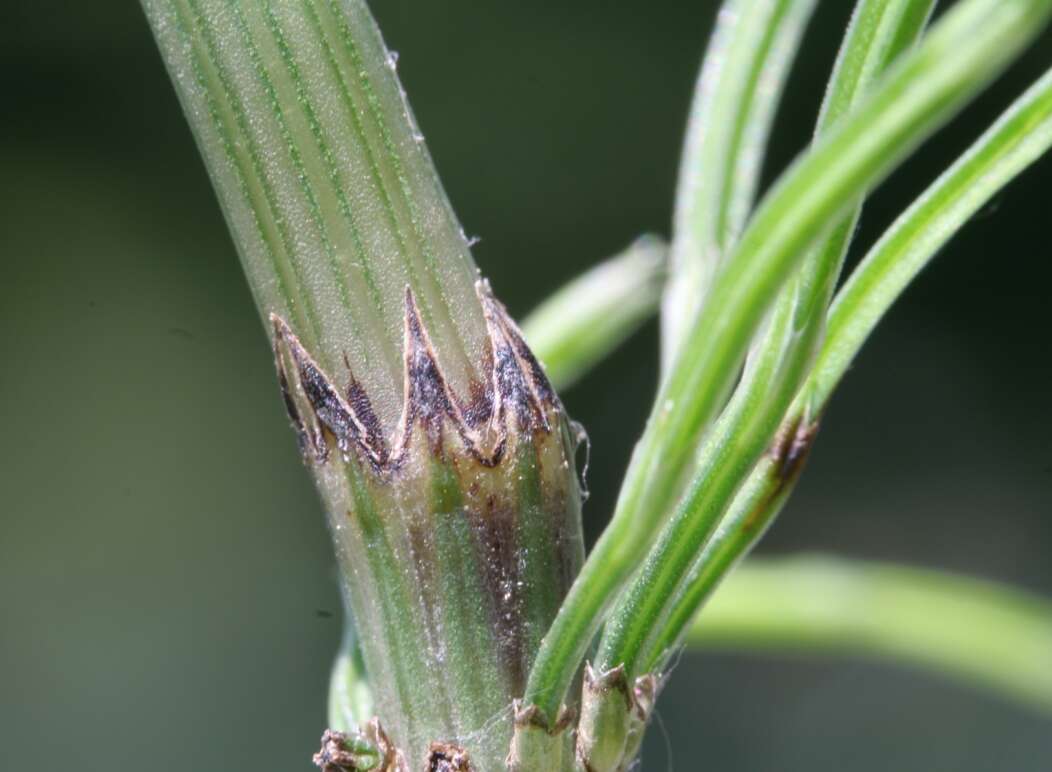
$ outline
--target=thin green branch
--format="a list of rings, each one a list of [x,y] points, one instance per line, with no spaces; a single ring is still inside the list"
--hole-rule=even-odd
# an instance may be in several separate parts
[[[981,686],[1052,715],[1052,603],[1007,585],[930,570],[820,556],[802,556],[785,559],[746,561],[715,594],[687,634],[687,644],[696,647],[783,653],[787,651],[873,656],[938,671],[966,683]]]
[[[815,128],[815,140],[825,134],[866,97],[875,81],[906,51],[915,45],[930,19],[936,0],[858,0],[833,69]],[[798,287],[783,290],[784,303],[793,292],[803,317],[823,316],[840,273],[844,258],[852,240],[861,211],[863,197],[859,196],[849,210],[813,249],[797,279]]]
[[[719,267],[731,251],[753,206],[772,121],[791,65],[816,2],[812,0],[728,0],[721,7],[696,86],[681,163],[676,201],[671,279],[667,287],[662,316],[662,363],[666,372]]]
[[[732,495],[771,438],[801,382],[819,335],[832,287],[858,214],[858,205],[807,256],[795,280],[781,290],[776,311],[760,339],[733,400],[702,449],[700,461],[686,495],[650,554],[639,575],[622,596],[600,645],[597,663],[603,671],[622,663],[633,674],[648,637],[660,630],[661,616],[701,545],[707,540]],[[896,53],[895,43],[907,44],[916,38],[931,8],[931,3],[872,0],[858,4],[837,62],[815,132],[819,135],[856,103],[875,74],[879,74]],[[911,34],[903,34],[902,25],[909,25]],[[767,361],[771,366],[754,366]],[[728,455],[735,463],[726,463]]]
[[[606,609],[651,546],[691,465],[698,436],[722,405],[752,337],[779,290],[811,246],[849,210],[855,198],[887,175],[907,154],[965,104],[1041,30],[1052,10],[1052,0],[965,0],[945,15],[921,45],[879,83],[872,94],[787,172],[764,201],[717,280],[657,398],[648,425],[632,459],[613,519],[599,540],[544,641],[528,680],[525,701],[554,717]]]
[[[794,302],[780,303],[769,321],[763,346],[750,358],[742,383],[700,450],[699,462],[690,486],[635,577],[621,595],[606,624],[595,659],[600,673],[622,665],[630,680],[643,673],[636,667],[649,638],[660,630],[666,608],[700,547],[716,524],[726,502],[730,500],[775,431],[810,363],[810,351],[817,345],[822,324],[806,323],[799,330],[794,323],[798,306]]]
[[[600,644],[597,662],[604,671],[622,663],[631,677],[649,656],[648,642],[661,636],[662,625],[695,561],[736,492],[774,436],[806,374],[824,326],[827,306],[861,207],[861,197],[855,205],[817,245],[810,250],[793,280],[781,290],[773,315],[753,349],[746,371],[729,405],[701,449],[699,461],[685,495],[639,572],[619,601]],[[932,9],[932,0],[862,0],[856,7],[828,87],[816,130],[816,141],[861,100],[866,90],[900,52],[918,38]],[[770,360],[771,366],[754,366]]]
[[[344,635],[330,675],[328,714],[329,728],[342,732],[350,732],[363,725],[374,715],[375,700],[365,669],[365,663],[353,624],[349,619],[344,626]]]
[[[907,210],[871,250],[836,297],[828,318],[828,341],[817,360],[814,377],[814,403],[824,405],[866,339],[892,303],[935,254],[1001,188],[1038,159],[1052,146],[1052,69],[1025,92],[972,147]]]
[[[813,370],[784,422],[784,431],[804,444],[810,439],[795,427],[808,430],[872,330],[905,288],[942,247],[990,198],[1052,147],[1052,69],[1006,109],[1005,113],[899,217],[869,252],[837,296],[829,315],[826,339]],[[786,475],[785,460],[772,453],[761,460],[735,498],[727,515],[691,570],[683,592],[654,645],[651,666],[675,645],[693,616],[740,557],[748,552],[777,514],[795,484],[795,474]]]
[[[557,390],[565,389],[627,339],[657,308],[665,278],[667,246],[659,238],[645,235],[632,244],[621,254],[599,264],[558,290],[527,316],[520,326],[534,353],[543,364],[550,380]]]

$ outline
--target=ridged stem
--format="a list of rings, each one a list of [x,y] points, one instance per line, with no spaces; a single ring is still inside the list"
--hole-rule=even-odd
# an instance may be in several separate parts
[[[352,610],[363,660],[337,669],[332,700],[337,721],[366,721],[346,678],[365,670],[378,721],[359,728],[383,758],[400,753],[416,768],[439,742],[439,754],[466,755],[478,769],[499,768],[512,736],[513,700],[520,696],[537,645],[582,560],[578,484],[573,462],[575,438],[561,405],[515,326],[477,273],[465,237],[447,201],[395,73],[395,64],[363,0],[143,0],[144,7],[213,181],[261,314],[267,322],[286,408],[327,510],[348,607]],[[344,739],[329,737],[326,745],[337,754]]]

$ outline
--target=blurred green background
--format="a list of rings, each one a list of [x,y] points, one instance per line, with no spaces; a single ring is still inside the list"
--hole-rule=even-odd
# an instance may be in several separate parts
[[[306,770],[323,726],[327,672],[339,634],[339,602],[324,522],[277,397],[269,352],[210,186],[137,3],[5,0],[0,15],[0,251],[4,267],[0,311],[0,770]],[[1045,159],[976,218],[911,289],[861,357],[832,406],[799,492],[761,548],[769,554],[815,549],[921,563],[1006,580],[1052,596],[1052,382],[1047,221],[1052,159]],[[523,314],[555,286],[646,230],[667,234],[678,153],[691,87],[716,8],[713,2],[503,2],[375,0],[374,7],[452,200],[468,232],[482,237],[475,258],[514,313]],[[660,722],[646,746],[647,769],[1045,770],[1052,760],[1052,723],[1004,701],[925,674],[882,664],[792,657],[765,659],[710,652],[684,655],[660,705]],[[654,325],[564,398],[593,440],[587,524],[593,537],[605,519],[655,385]],[[1049,35],[952,128],[942,133],[878,192],[860,227],[863,245],[1049,62]],[[806,142],[850,4],[829,0],[821,4],[783,105],[767,168],[768,181]]]

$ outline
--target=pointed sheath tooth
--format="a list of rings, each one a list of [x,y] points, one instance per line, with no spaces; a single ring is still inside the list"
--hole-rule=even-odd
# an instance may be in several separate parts
[[[349,375],[346,399],[362,428],[364,441],[367,447],[372,448],[375,456],[381,465],[386,464],[390,456],[390,452],[386,442],[380,420],[373,408],[366,391],[354,375],[351,365],[345,355],[343,359]]]
[[[415,424],[420,423],[425,431],[432,451],[437,453],[441,447],[443,425],[448,419],[460,436],[465,437],[463,420],[457,408],[457,404],[440,367],[411,288],[407,286],[405,290],[404,342],[404,401],[400,435],[395,457],[401,462],[408,452]]]
[[[535,422],[536,412],[525,379],[516,359],[511,343],[496,331],[493,335],[494,347],[494,387],[499,399],[498,415],[501,420],[505,420],[505,412],[510,409],[514,413],[519,429],[524,432],[529,431]]]
[[[445,378],[438,365],[431,342],[424,327],[412,290],[407,285],[405,297],[405,364],[407,407],[406,412],[410,417],[410,427],[413,414],[425,426],[429,436],[438,434],[442,424],[447,418],[456,421],[452,401]]]
[[[573,710],[564,706],[554,724],[550,723],[536,706],[525,706],[517,699],[513,706],[513,720],[515,731],[509,754],[505,760],[505,765],[509,772],[546,772],[565,769],[568,763],[572,763],[571,732],[576,716]]]
[[[295,387],[290,380],[283,354],[282,344],[285,344],[285,350],[289,352],[290,341],[294,341],[297,346],[299,341],[280,317],[272,312],[270,319],[274,332],[272,348],[283,400],[288,416],[296,432],[300,450],[305,460],[309,459],[308,452],[312,450],[317,463],[324,463],[328,457],[328,448],[323,435],[321,425],[313,409],[309,404],[308,418],[304,418],[297,404],[297,398],[303,394],[299,387],[298,367]]]
[[[517,326],[512,320],[504,307],[493,295],[487,280],[479,280],[476,284],[476,291],[483,308],[483,312],[493,349],[494,363],[494,391],[500,408],[509,406],[516,414],[520,430],[525,432],[540,429],[550,433],[551,427],[547,414],[547,408],[562,409],[542,368],[530,350]]]
[[[321,739],[321,748],[313,757],[313,763],[323,772],[353,772],[357,770],[375,770],[379,772],[385,761],[382,750],[363,734],[357,733],[350,734],[326,729]]]
[[[626,766],[632,765],[639,756],[645,732],[652,714],[657,697],[662,685],[662,678],[657,674],[647,674],[636,678],[632,689],[633,705],[629,719],[629,729],[626,737],[624,757]]]
[[[614,772],[622,767],[625,757],[625,749],[633,703],[625,668],[621,665],[606,671],[595,671],[590,663],[586,663],[582,694],[582,712],[577,734],[575,751],[579,766],[592,772]]]
[[[312,448],[317,454],[323,454],[324,444],[318,436],[309,434],[304,421],[295,403],[288,376],[281,359],[280,351],[275,342],[274,349],[274,354],[280,389],[286,412],[295,430],[301,454],[306,458]],[[323,461],[324,457],[319,455],[319,461]]]
[[[382,442],[379,447],[370,444],[371,435],[370,424],[376,421],[371,409],[367,409],[365,422],[356,414],[355,410],[340,393],[331,380],[306,350],[299,339],[284,320],[276,314],[271,314],[271,320],[274,330],[274,345],[280,378],[288,379],[282,363],[281,349],[286,350],[296,368],[297,384],[308,402],[315,417],[335,438],[337,447],[341,452],[347,453],[355,446],[362,450],[373,465],[382,465],[386,460]],[[328,456],[324,440],[319,431],[313,431],[312,438],[319,461],[324,462]],[[302,425],[302,417],[297,420]]]

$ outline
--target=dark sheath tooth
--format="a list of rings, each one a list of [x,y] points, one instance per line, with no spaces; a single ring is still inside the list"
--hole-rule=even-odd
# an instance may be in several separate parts
[[[469,399],[465,403],[452,391],[437,358],[411,288],[405,287],[403,409],[394,437],[387,441],[367,393],[353,374],[350,362],[344,359],[350,378],[345,397],[311,356],[281,316],[270,314],[274,332],[274,353],[285,406],[299,438],[301,450],[319,463],[325,463],[330,455],[322,428],[330,433],[341,453],[356,452],[380,473],[393,472],[405,462],[415,427],[420,426],[434,452],[440,453],[444,427],[448,422],[469,456],[488,468],[498,465],[505,454],[511,419],[518,433],[551,432],[549,412],[563,409],[540,365],[502,304],[493,297],[487,282],[481,280],[475,285],[487,325],[490,346],[485,354],[490,374],[487,384],[471,384]]]

